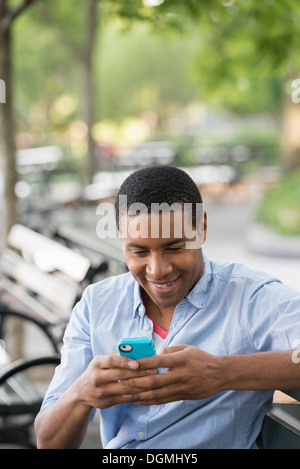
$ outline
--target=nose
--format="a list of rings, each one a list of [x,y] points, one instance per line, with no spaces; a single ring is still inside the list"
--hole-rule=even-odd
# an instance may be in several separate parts
[[[149,256],[148,262],[146,268],[146,273],[154,279],[158,280],[166,276],[170,273],[172,272],[173,268],[169,261],[168,260],[164,258],[164,256],[157,253],[154,253]]]

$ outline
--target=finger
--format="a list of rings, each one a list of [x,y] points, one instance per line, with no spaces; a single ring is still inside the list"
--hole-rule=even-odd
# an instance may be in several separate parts
[[[138,360],[140,367],[140,369],[148,369],[171,368],[181,363],[181,357],[180,353],[183,351],[186,346],[173,346],[175,347],[169,347],[165,349],[164,353],[159,354],[152,357],[143,358]],[[172,351],[167,349],[172,349],[170,348],[174,349]]]
[[[133,360],[127,357],[121,356],[116,352],[115,352],[105,355],[100,355],[98,356],[97,365],[102,369],[118,368],[136,370],[139,368],[139,363],[135,360]]]
[[[148,376],[147,370],[136,370],[117,368],[110,368],[108,369],[101,369],[101,373],[100,370],[93,375],[91,381],[92,385],[98,388],[103,389],[103,387],[109,385],[113,383],[122,383],[123,385],[127,385],[129,380],[143,377]]]
[[[120,369],[115,369],[107,370],[108,375],[110,376],[112,381],[117,382],[121,382],[124,384],[128,384],[128,381],[134,379],[138,379],[142,377],[146,377],[149,376],[148,370],[138,370],[124,369],[118,368]],[[106,373],[106,370],[103,372]]]
[[[117,399],[123,398],[126,394],[138,393],[144,390],[144,389],[138,386],[130,387],[130,393],[129,393],[128,389],[127,380],[123,378],[131,378],[138,375],[146,374],[145,370],[144,372],[118,369],[110,369],[108,370],[103,370],[96,377],[94,376],[90,381],[92,388],[92,392],[93,398],[100,402],[106,401],[107,402],[111,402]],[[128,397],[126,401],[128,403]]]
[[[156,389],[167,385],[174,382],[174,373],[170,372],[158,374],[159,373],[153,374],[149,374],[148,371],[145,375],[141,376],[135,376],[126,380],[126,382],[122,383],[126,386],[125,388],[128,393],[132,393],[137,392],[134,390],[143,390],[143,391],[152,389]]]
[[[183,350],[187,347],[187,345],[181,344],[180,345],[172,346],[167,347],[163,348],[160,354],[165,354],[174,353]]]
[[[132,401],[137,404],[148,406],[149,405],[158,405],[163,404],[181,399],[178,397],[177,390],[175,390],[173,385],[169,385],[161,388],[141,391],[133,394],[131,396]],[[125,396],[129,398],[129,395]]]
[[[106,408],[115,405],[119,404],[132,402],[132,398],[131,395],[126,394],[123,387],[121,383],[111,383],[98,390],[94,395],[93,402],[93,406],[99,408]],[[138,393],[142,390],[136,388],[136,393]]]

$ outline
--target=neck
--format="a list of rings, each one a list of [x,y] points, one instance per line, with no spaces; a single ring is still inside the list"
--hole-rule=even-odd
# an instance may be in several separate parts
[[[146,314],[158,325],[165,330],[169,330],[172,321],[174,310],[175,312],[175,307],[166,308],[162,308],[157,305],[149,296],[143,289],[142,292],[142,296],[144,305],[146,310]]]

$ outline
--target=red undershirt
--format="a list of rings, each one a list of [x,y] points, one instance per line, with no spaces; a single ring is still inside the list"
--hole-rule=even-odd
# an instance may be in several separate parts
[[[162,328],[152,319],[147,315],[148,318],[152,321],[153,325],[153,331],[157,334],[163,339],[165,339],[167,336],[169,331]]]
[[[159,353],[161,345],[163,341],[167,336],[169,331],[162,328],[152,319],[147,315],[148,318],[152,321],[153,325],[153,338],[156,350],[156,353]]]

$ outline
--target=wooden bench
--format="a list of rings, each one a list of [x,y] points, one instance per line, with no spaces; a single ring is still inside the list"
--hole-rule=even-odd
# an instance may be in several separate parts
[[[58,335],[59,342],[73,307],[81,296],[83,290],[93,279],[96,272],[107,269],[107,265],[92,265],[91,260],[80,253],[73,251],[62,244],[21,225],[15,225],[9,233],[8,242],[9,247],[4,249],[1,254],[0,265],[1,274],[0,279],[1,298],[0,307],[3,313],[7,310],[15,310],[17,309],[8,305],[5,296],[17,299],[23,307],[22,311],[29,313],[43,323],[46,328],[56,334],[60,331]]]
[[[284,394],[293,399],[286,399],[286,402],[274,402],[264,421],[262,429],[257,442],[259,449],[300,449],[300,390],[294,391],[283,391]]]
[[[0,445],[22,448],[35,448],[35,443],[32,433],[33,423],[36,416],[40,409],[46,390],[53,375],[54,369],[60,362],[60,356],[54,352],[52,355],[33,357],[35,358],[25,358],[10,362],[10,358],[5,348],[5,342],[0,340]]]
[[[0,261],[0,355],[0,422],[0,443],[9,440],[28,445],[28,429],[40,407],[46,388],[42,390],[38,381],[31,376],[33,368],[43,365],[43,370],[47,364],[59,364],[59,353],[62,343],[62,337],[73,307],[81,296],[83,290],[93,279],[96,271],[103,270],[103,266],[93,266],[90,259],[79,253],[73,251],[60,243],[27,228],[21,225],[15,225],[10,231],[8,239],[8,247],[2,250]],[[50,345],[50,351],[45,354],[43,349],[39,352],[38,356],[28,357],[25,350],[24,358],[15,361],[11,353],[15,348],[6,346],[13,336],[13,345],[19,346],[19,340],[14,338],[13,333],[7,334],[7,324],[12,319],[22,322],[25,327],[31,324],[38,328],[46,338]],[[35,336],[33,340],[41,339]]]
[[[124,258],[121,246],[120,240],[108,239],[110,238],[104,240],[88,234],[83,229],[74,229],[71,225],[66,224],[55,227],[53,236],[63,240],[69,248],[77,249],[82,253],[88,257],[97,255],[100,262],[106,260],[109,274],[113,275],[128,271]]]

